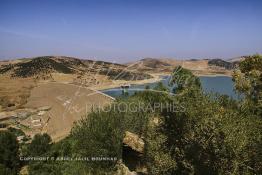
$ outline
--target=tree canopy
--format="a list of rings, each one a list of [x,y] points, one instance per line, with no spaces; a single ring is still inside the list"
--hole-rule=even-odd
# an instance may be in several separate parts
[[[10,173],[11,174],[15,174],[19,171],[20,167],[19,156],[18,158],[19,152],[19,147],[18,143],[14,134],[8,131],[0,131],[0,172],[1,172],[0,174],[6,174]]]

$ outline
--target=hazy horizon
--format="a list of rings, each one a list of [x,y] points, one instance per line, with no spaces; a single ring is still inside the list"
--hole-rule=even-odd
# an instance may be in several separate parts
[[[0,4],[0,60],[51,55],[66,56],[75,57],[83,59],[93,59],[120,63],[124,63],[138,60],[144,58],[202,59],[207,58],[217,58],[228,59],[250,54],[261,53],[262,49],[262,24],[261,20],[262,16],[262,2],[258,0],[244,1],[245,0],[219,1],[212,1],[204,0],[194,1],[168,0],[164,1],[148,0],[128,0],[124,1],[116,0],[108,0],[86,1],[80,0],[67,2],[59,0],[55,1],[34,1],[30,0],[24,1],[10,1],[2,0]]]
[[[226,61],[230,61],[231,59],[235,59],[239,58],[243,56],[249,56],[249,55],[235,56],[237,57],[227,58],[215,58],[217,57],[210,58],[174,58],[168,57],[170,58],[164,57],[147,57],[139,58],[139,57],[131,59],[132,60],[127,59],[123,59],[119,61],[114,61],[117,59],[112,59],[94,58],[83,58],[74,56],[62,55],[40,55],[36,56],[28,57],[23,57],[5,58],[0,58],[0,61],[7,61],[21,59],[30,59],[40,57],[50,56],[57,57],[69,57],[86,60],[103,61],[115,63],[124,64],[130,63],[142,60],[143,59],[162,59],[185,60],[196,60],[213,59],[221,59]],[[255,53],[253,54],[250,55],[258,54],[261,54],[259,53]]]

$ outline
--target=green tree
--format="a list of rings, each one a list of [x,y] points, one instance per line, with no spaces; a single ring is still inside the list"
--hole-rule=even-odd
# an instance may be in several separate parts
[[[171,156],[169,147],[166,144],[167,140],[167,136],[163,134],[160,130],[161,129],[159,126],[161,122],[161,117],[158,116],[151,119],[148,125],[145,137],[145,151],[144,155],[149,174],[164,175],[172,174],[172,173],[177,167],[176,161]]]
[[[52,157],[56,158],[59,154],[61,152],[58,152],[56,147],[50,142],[52,142],[51,138],[48,134],[44,133],[45,134],[36,134],[33,138],[32,142],[28,145],[27,150],[27,154],[33,157],[37,157],[41,156]],[[29,175],[41,174],[42,175],[62,175],[61,170],[63,168],[63,164],[61,163],[50,160],[45,160],[47,161],[30,161],[28,171],[29,171]],[[59,146],[60,142],[56,144]],[[60,151],[63,152],[63,150]]]
[[[16,139],[16,136],[13,134],[7,131],[0,131],[0,162],[1,168],[0,168],[2,172],[9,172],[16,173],[18,172],[20,167],[19,158],[19,145]]]
[[[38,174],[43,175],[62,175],[61,170],[63,164],[59,164],[55,162],[50,162],[34,161],[36,162],[31,162],[29,165],[29,175],[34,175]]]
[[[72,130],[72,136],[75,141],[74,152],[77,155],[83,157],[89,157],[90,159],[93,157],[110,157],[114,158],[121,159],[122,155],[122,143],[124,131],[123,128],[124,125],[122,117],[116,113],[112,109],[108,112],[100,111],[95,111],[90,114],[86,117],[81,120],[76,124]],[[106,172],[112,172],[117,162],[115,161],[91,161],[86,163],[86,167],[94,174],[99,174],[101,171]]]
[[[160,121],[157,129],[148,128],[146,140],[146,157],[148,161],[148,166],[150,174],[261,174],[262,161],[261,152],[258,148],[261,147],[262,135],[261,121],[258,117],[251,113],[247,113],[245,108],[240,109],[241,105],[238,105],[236,101],[224,96],[214,96],[211,94],[206,95],[202,92],[198,82],[194,80],[194,76],[184,69],[179,73],[189,75],[193,81],[189,81],[184,78],[180,79],[179,86],[180,87],[173,99],[179,104],[183,104],[185,110],[177,111],[171,111],[167,110],[162,112],[158,118]],[[173,79],[177,84],[179,76]],[[166,155],[166,159],[162,158]],[[163,148],[161,151],[159,147]]]
[[[201,89],[201,84],[200,79],[192,74],[192,72],[186,69],[181,67],[182,66],[177,66],[179,67],[176,67],[171,75],[171,82],[170,80],[171,85],[175,85],[175,87],[173,91],[177,94],[182,92],[185,91],[189,91],[187,90],[193,91],[191,90],[199,92]]]
[[[45,154],[50,150],[51,146],[51,141],[52,141],[50,136],[48,134],[44,133],[45,134],[37,134],[34,136],[32,141],[28,147],[28,154],[31,156],[40,156]]]
[[[12,170],[4,165],[0,164],[0,174],[3,175],[11,175],[16,173],[12,172]]]
[[[249,56],[239,63],[239,68],[235,70],[233,75],[233,79],[235,82],[235,89],[240,93],[244,95],[245,97],[244,104],[245,102],[245,107],[248,108],[251,113],[255,113],[258,115],[262,116],[262,56],[257,54],[258,55]]]

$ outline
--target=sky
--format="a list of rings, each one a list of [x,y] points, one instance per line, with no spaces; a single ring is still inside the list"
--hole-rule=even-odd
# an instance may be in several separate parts
[[[0,59],[9,59],[50,55],[70,56],[87,59],[95,59],[116,62],[128,62],[146,57],[161,58],[177,58],[181,59],[202,58],[230,58],[262,52],[262,0],[256,0],[144,0],[45,0],[41,1],[33,0],[0,0]]]

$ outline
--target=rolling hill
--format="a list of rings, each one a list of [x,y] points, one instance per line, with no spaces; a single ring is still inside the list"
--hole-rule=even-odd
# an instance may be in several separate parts
[[[131,70],[125,65],[101,61],[90,60],[61,56],[40,56],[42,57],[27,58],[12,60],[0,61],[0,110],[11,110],[22,107],[26,103],[32,89],[38,86],[39,83],[44,82],[56,82],[72,84],[88,87],[97,88],[104,84],[107,84],[105,86],[111,85],[115,80],[119,83],[135,80],[146,80],[152,78],[152,75],[136,70]]]
[[[39,57],[34,58],[24,59],[8,61],[4,61],[0,62],[0,75],[7,75],[14,78],[18,77],[22,78],[26,78],[31,77],[37,79],[52,79],[52,73],[68,74],[72,74],[80,76],[87,73],[94,74],[98,74],[108,76],[110,80],[115,78],[123,80],[128,80],[131,78],[142,79],[146,79],[151,77],[150,75],[137,71],[132,70],[131,73],[127,68],[127,66],[118,64],[101,61],[87,60],[82,60],[77,58],[69,57],[45,56]],[[116,76],[121,73],[123,76]]]
[[[128,65],[130,69],[132,69],[149,73],[165,73],[167,74],[173,71],[173,69],[177,66],[181,66],[190,70],[197,75],[210,75],[217,74],[230,75],[232,70],[235,66],[237,66],[238,61],[232,61],[232,62],[220,59],[195,59],[183,60],[164,58],[145,58],[147,59],[142,59],[136,62],[126,64]]]

